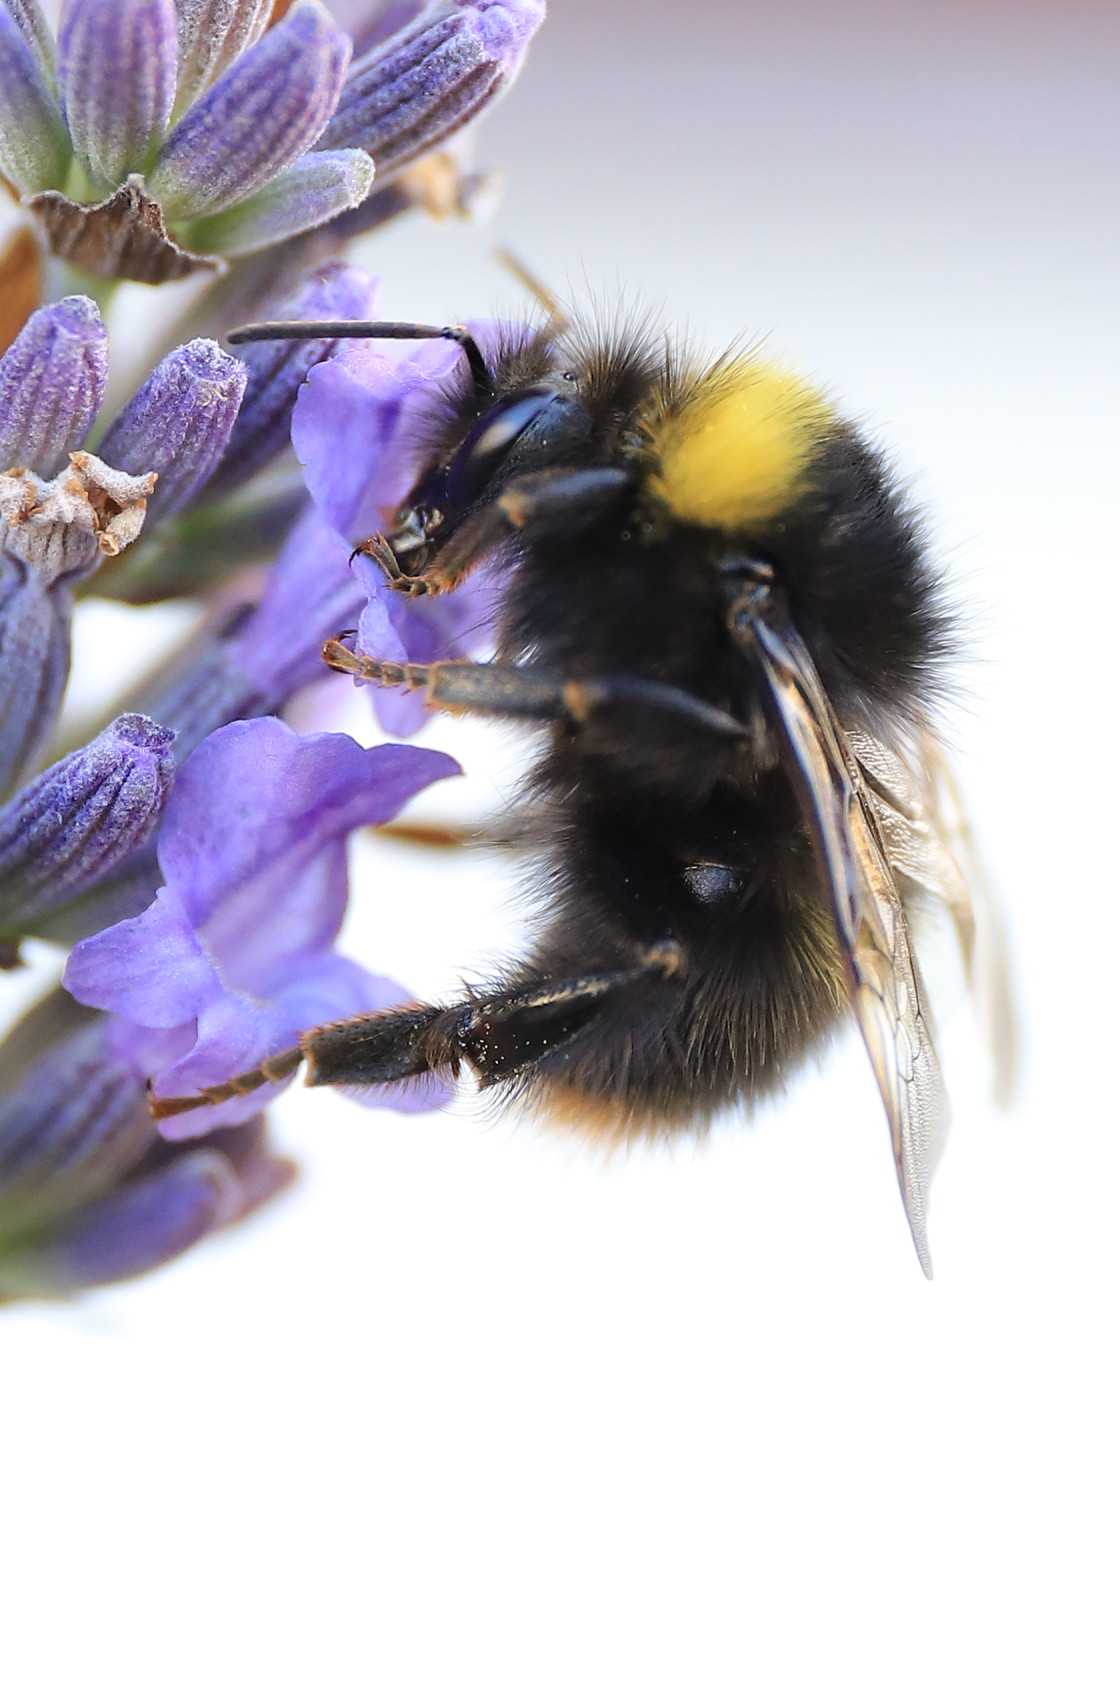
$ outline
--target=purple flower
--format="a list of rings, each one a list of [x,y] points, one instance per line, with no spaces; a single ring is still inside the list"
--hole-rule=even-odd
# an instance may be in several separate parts
[[[350,548],[310,506],[298,519],[269,574],[260,602],[228,630],[206,633],[183,673],[156,687],[143,699],[146,710],[176,731],[180,754],[190,752],[209,734],[232,721],[278,712],[296,691],[327,675],[320,656],[323,642],[356,623],[362,608],[363,593],[360,579],[349,565]]]
[[[429,340],[413,342],[352,342],[310,374],[293,410],[292,439],[312,496],[324,519],[351,544],[384,528],[416,482],[422,466],[423,423],[463,356],[449,341]],[[351,565],[368,599],[358,624],[357,647],[366,654],[385,660],[419,662],[470,657],[486,646],[497,605],[497,584],[492,572],[482,566],[452,593],[432,598],[410,599],[389,590],[377,565],[358,556]],[[372,693],[381,724],[397,735],[409,735],[422,724],[427,710],[420,693],[377,688]],[[485,355],[511,330],[499,323],[475,323],[471,328]]]
[[[246,392],[220,465],[206,487],[207,501],[235,489],[275,457],[289,443],[292,409],[297,395],[311,368],[331,355],[339,341],[324,339],[256,343],[238,347],[238,355],[249,373]],[[274,306],[279,319],[371,319],[377,313],[380,285],[365,269],[335,260],[306,273],[297,289]]]
[[[301,1031],[317,1023],[394,1004],[407,997],[397,985],[330,951],[347,902],[346,838],[355,827],[387,822],[414,793],[460,769],[448,756],[391,744],[365,750],[339,734],[301,738],[276,719],[234,723],[209,737],[183,766],[169,800],[157,850],[165,885],[147,911],[78,944],[68,962],[64,984],[77,999],[117,1015],[115,1046],[149,1075],[159,1094],[186,1094],[227,1079],[293,1044]],[[164,1125],[167,1135],[185,1136],[255,1114],[273,1090],[263,1090],[208,1112],[189,1113]],[[396,1089],[380,1092],[374,1102],[408,1110],[439,1103],[448,1091],[433,1082],[420,1093]]]

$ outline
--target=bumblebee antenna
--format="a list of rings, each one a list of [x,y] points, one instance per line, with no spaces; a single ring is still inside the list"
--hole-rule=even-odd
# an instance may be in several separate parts
[[[491,372],[473,334],[463,325],[434,326],[414,322],[392,321],[309,320],[305,321],[264,321],[247,324],[227,334],[228,344],[237,345],[251,342],[327,338],[420,340],[443,339],[458,344],[466,357],[476,389],[481,394],[489,394],[493,384]]]

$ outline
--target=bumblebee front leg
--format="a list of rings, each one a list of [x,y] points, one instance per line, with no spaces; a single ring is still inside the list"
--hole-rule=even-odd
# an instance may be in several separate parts
[[[487,555],[516,533],[531,542],[552,534],[573,537],[597,521],[627,494],[632,482],[628,471],[607,467],[544,470],[517,476],[495,501],[474,512],[448,536],[435,535],[436,552],[413,572],[409,570],[409,554],[417,549],[419,535],[412,529],[415,513],[393,532],[373,535],[356,546],[355,552],[370,556],[382,569],[391,588],[408,596],[438,595],[450,591]]]
[[[584,680],[569,680],[530,665],[449,661],[424,664],[383,661],[358,655],[336,639],[325,644],[322,657],[330,668],[370,682],[424,691],[427,704],[438,709],[544,720],[566,720],[575,726],[613,709],[627,707],[664,713],[693,724],[704,735],[733,740],[748,740],[751,730],[734,716],[675,687],[635,675],[622,674]]]
[[[591,1021],[604,999],[640,981],[675,975],[684,960],[680,949],[673,940],[661,941],[638,953],[632,966],[495,992],[446,1007],[416,1006],[359,1016],[305,1032],[297,1047],[271,1057],[256,1068],[192,1096],[150,1097],[150,1110],[158,1119],[219,1103],[285,1078],[306,1061],[308,1086],[368,1086],[384,1084],[447,1069],[457,1076],[463,1061],[472,1065],[484,1087],[531,1065],[572,1038]]]

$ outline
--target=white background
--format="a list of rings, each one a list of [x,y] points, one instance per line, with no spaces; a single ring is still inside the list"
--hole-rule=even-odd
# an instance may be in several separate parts
[[[853,1036],[779,1103],[695,1146],[604,1162],[506,1117],[371,1114],[329,1095],[292,1094],[276,1111],[284,1142],[306,1166],[300,1187],[266,1214],[150,1279],[66,1306],[17,1306],[0,1317],[0,1597],[5,1676],[24,1685],[68,1680],[494,1682],[1110,1680],[1116,1678],[1116,1109],[1112,1084],[1116,554],[1116,15],[1110,5],[859,0],[754,7],[739,0],[558,0],[520,86],[485,129],[480,152],[510,169],[506,204],[490,229],[401,224],[368,253],[386,277],[385,313],[448,321],[522,303],[489,254],[498,238],[573,297],[640,298],[718,348],[744,329],[766,333],[891,445],[969,608],[970,657],[953,726],[965,780],[1011,914],[1027,1056],[1021,1108],[996,1114],[966,1015],[945,1027],[957,1126],[933,1196],[934,1284],[913,1260],[869,1069]],[[433,864],[385,841],[364,843],[349,947],[423,992],[481,971],[520,923],[503,866],[482,858]],[[481,812],[516,764],[516,744],[493,729],[442,721],[424,740],[459,754],[476,778],[455,800]]]

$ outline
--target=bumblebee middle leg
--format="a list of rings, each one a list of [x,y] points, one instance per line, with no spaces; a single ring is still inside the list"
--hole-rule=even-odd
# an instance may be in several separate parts
[[[451,661],[423,664],[382,661],[358,655],[336,639],[324,645],[323,658],[332,669],[372,682],[424,691],[427,704],[440,709],[544,720],[566,720],[576,725],[621,705],[649,709],[694,723],[705,735],[744,741],[752,736],[749,728],[729,713],[669,684],[635,675],[622,674],[584,680],[568,680],[535,666]]]

